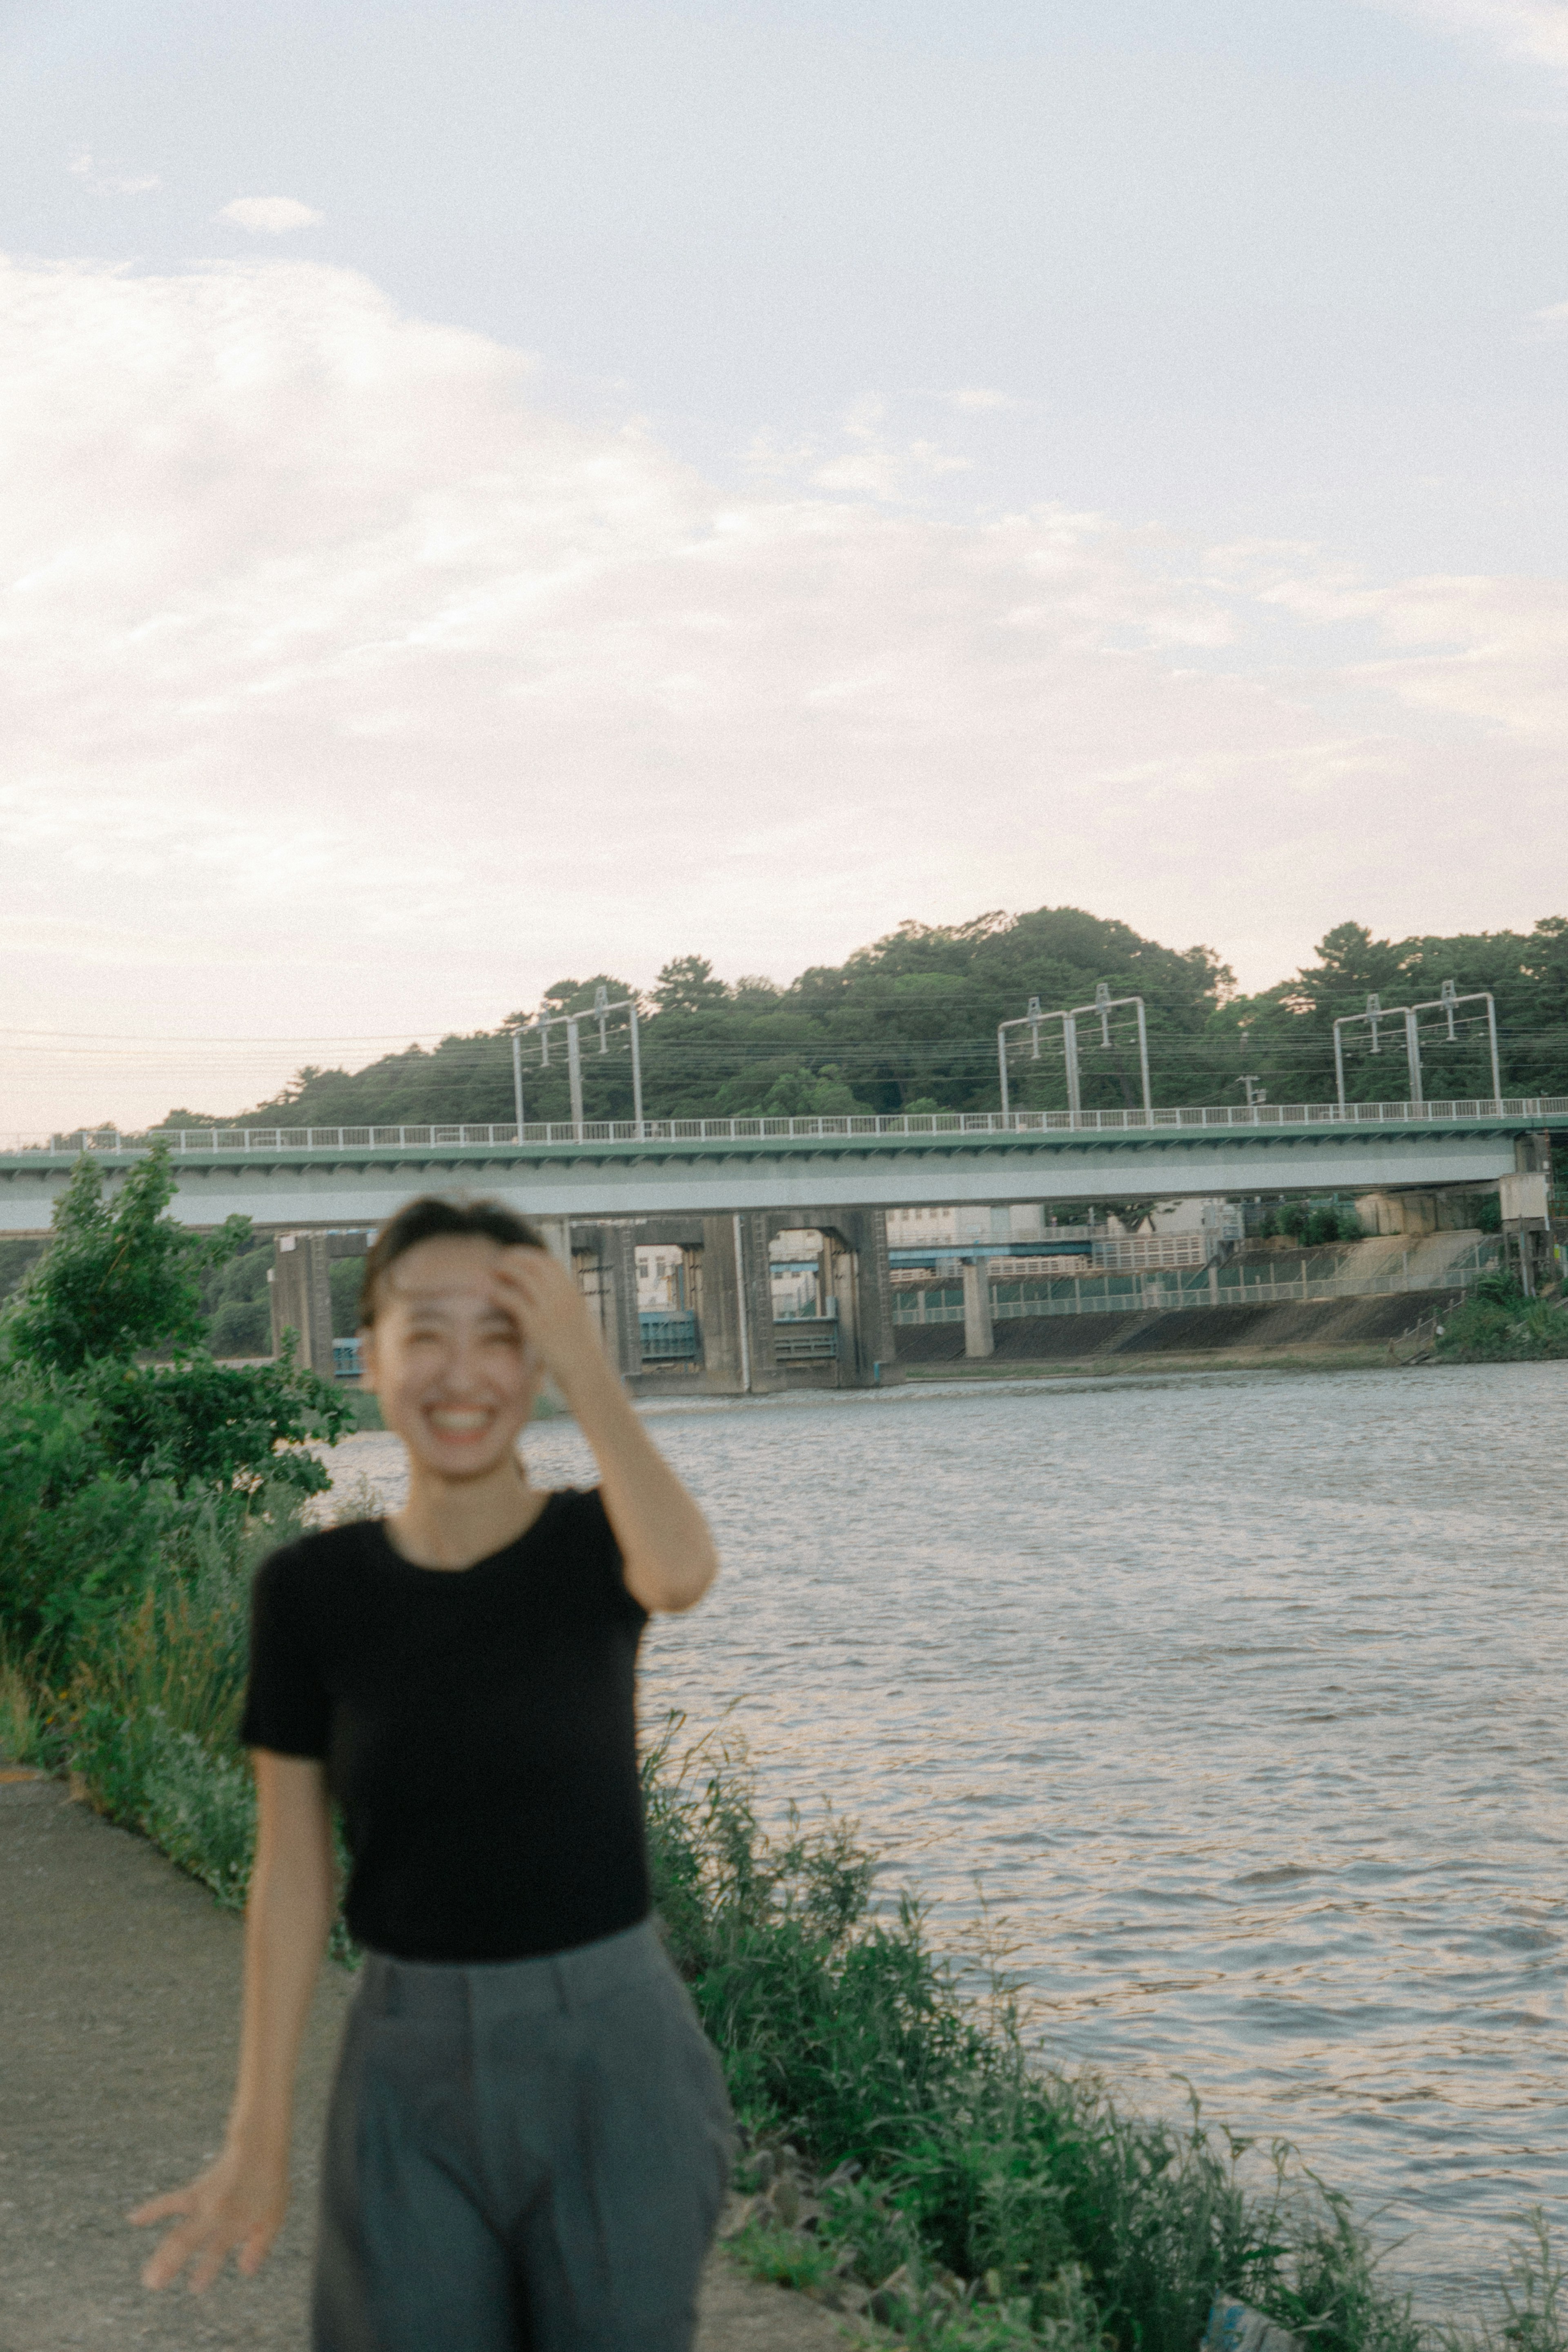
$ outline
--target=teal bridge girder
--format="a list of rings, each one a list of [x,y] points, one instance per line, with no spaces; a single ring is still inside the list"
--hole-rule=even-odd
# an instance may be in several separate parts
[[[495,1124],[391,1128],[186,1129],[167,1134],[178,1186],[174,1214],[191,1224],[211,1225],[237,1212],[266,1226],[374,1224],[417,1190],[459,1190],[495,1195],[536,1216],[605,1218],[777,1211],[830,1202],[881,1209],[932,1203],[1073,1202],[1206,1195],[1437,1189],[1487,1184],[1515,1169],[1520,1139],[1568,1133],[1568,1096],[1485,1102],[1217,1107],[1143,1111],[1026,1112],[771,1119],[650,1120],[525,1127]],[[136,1164],[154,1139],[89,1132],[18,1141],[0,1153],[0,1233],[40,1233],[83,1148],[112,1175]]]

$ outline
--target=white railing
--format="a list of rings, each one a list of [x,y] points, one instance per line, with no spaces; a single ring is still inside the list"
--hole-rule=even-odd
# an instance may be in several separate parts
[[[1369,1276],[1315,1275],[1304,1261],[1300,1273],[1281,1276],[1272,1268],[1258,1274],[1246,1265],[1222,1266],[1198,1274],[1064,1276],[1050,1282],[993,1284],[993,1321],[1110,1312],[1160,1312],[1217,1305],[1228,1307],[1300,1304],[1403,1294],[1411,1290],[1464,1290],[1501,1262],[1501,1244],[1483,1239],[1439,1271],[1410,1265],[1411,1252],[1403,1252],[1400,1265]],[[933,1284],[921,1293],[904,1288],[894,1291],[892,1320],[899,1328],[963,1322],[964,1309],[958,1286]],[[997,1297],[998,1290],[1019,1294]]]
[[[585,1146],[711,1143],[765,1145],[842,1140],[867,1143],[1082,1133],[1105,1134],[1251,1129],[1269,1131],[1389,1125],[1418,1127],[1568,1118],[1568,1097],[1540,1097],[1409,1103],[1226,1106],[1141,1110],[1033,1111],[839,1116],[786,1118],[740,1118],[528,1123],[521,1129],[521,1148],[580,1149]],[[434,1151],[520,1148],[515,1123],[442,1125],[206,1128],[122,1133],[110,1129],[0,1137],[7,1151],[74,1155],[81,1151],[141,1152],[162,1140],[178,1156],[289,1152]]]

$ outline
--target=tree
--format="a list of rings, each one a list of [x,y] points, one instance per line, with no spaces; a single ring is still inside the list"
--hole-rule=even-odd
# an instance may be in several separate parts
[[[251,1239],[249,1220],[232,1216],[215,1234],[203,1236],[169,1220],[164,1213],[176,1192],[167,1144],[158,1144],[131,1170],[113,1200],[106,1199],[103,1167],[89,1154],[81,1155],[52,1214],[52,1240],[7,1310],[3,1327],[13,1351],[57,1374],[74,1375],[99,1360],[125,1360],[154,1351],[183,1356],[200,1349],[205,1335],[201,1275],[232,1258]]]
[[[653,995],[654,1006],[663,1013],[689,1013],[704,1012],[730,1002],[730,990],[714,976],[710,961],[694,954],[671,960],[661,969]]]
[[[231,1217],[217,1234],[204,1236],[176,1223],[165,1213],[176,1192],[167,1146],[160,1143],[132,1169],[114,1199],[106,1199],[102,1167],[86,1154],[78,1160],[54,1213],[52,1243],[0,1318],[6,1380],[0,1414],[7,1434],[14,1412],[26,1429],[54,1431],[59,1457],[39,1491],[47,1502],[93,1482],[166,1483],[179,1495],[204,1486],[223,1495],[247,1492],[269,1476],[311,1493],[330,1484],[327,1472],[300,1441],[341,1434],[350,1411],[337,1389],[291,1358],[241,1370],[220,1368],[206,1349],[203,1276],[236,1255],[251,1237],[248,1219]],[[138,1360],[156,1353],[168,1360],[159,1365]]]

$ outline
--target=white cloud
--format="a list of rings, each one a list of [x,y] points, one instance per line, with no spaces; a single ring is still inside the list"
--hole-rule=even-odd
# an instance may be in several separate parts
[[[1568,301],[1542,308],[1531,314],[1530,322],[1540,333],[1553,339],[1568,331]]]
[[[1288,970],[1328,923],[1350,915],[1399,930],[1530,921],[1560,897],[1540,854],[1556,822],[1568,726],[1568,587],[1548,581],[1362,583],[1292,547],[1196,551],[1051,506],[966,526],[864,498],[865,483],[723,490],[634,425],[580,425],[531,404],[531,362],[491,340],[405,318],[360,276],[273,261],[154,279],[83,267],[0,269],[0,686],[10,717],[0,808],[0,919],[12,1021],[22,1026],[319,1034],[491,1021],[565,971],[607,966],[642,982],[667,955],[700,949],[728,971],[793,971],[857,946],[907,916],[953,920],[991,905],[1085,904],[1180,945],[1207,939],[1260,984]],[[190,1090],[134,1076],[90,1104],[55,1069],[0,1124],[157,1113]],[[851,446],[875,468],[883,421],[873,404],[850,420]]]
[[[214,217],[254,234],[277,236],[322,224],[325,215],[295,199],[278,196],[235,199],[223,206]]]
[[[154,173],[120,174],[95,172],[94,160],[89,151],[76,152],[68,161],[66,169],[73,175],[85,179],[95,192],[131,194],[146,193],[162,186],[161,177]]]
[[[1545,66],[1568,74],[1568,8],[1563,0],[1374,0],[1374,4],[1444,29],[1481,36],[1507,56]]]
[[[947,404],[958,411],[974,413],[1016,411],[1025,404],[1010,395],[998,390],[977,386],[959,387],[945,395]]]

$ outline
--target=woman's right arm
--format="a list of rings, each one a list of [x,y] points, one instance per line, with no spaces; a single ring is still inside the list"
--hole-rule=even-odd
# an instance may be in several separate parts
[[[244,2009],[238,2077],[223,2152],[183,2189],[152,2200],[129,2216],[139,2226],[179,2217],[143,2267],[143,2284],[162,2288],[191,2263],[190,2290],[200,2293],[219,2274],[230,2252],[238,2249],[238,2268],[248,2276],[259,2269],[287,2212],[294,2077],[311,1998],[335,1912],[330,1803],[321,1762],[253,1750],[258,1804],[257,1850],[246,1908]]]

